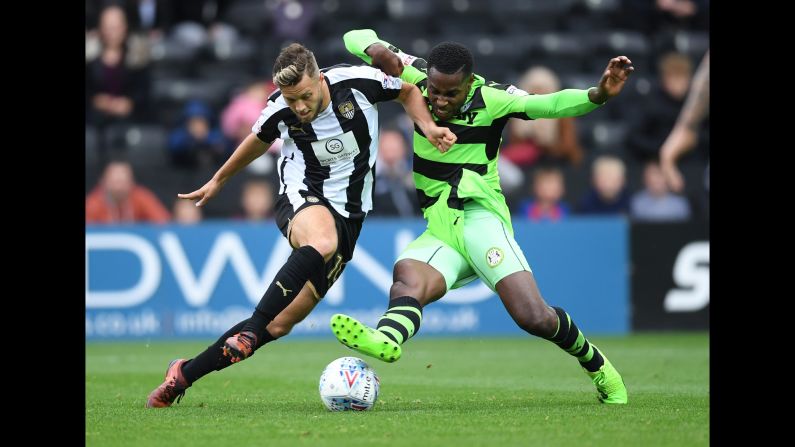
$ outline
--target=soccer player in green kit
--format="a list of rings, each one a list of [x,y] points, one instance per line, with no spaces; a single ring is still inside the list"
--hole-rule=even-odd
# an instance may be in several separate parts
[[[561,307],[550,307],[541,296],[530,267],[514,238],[509,209],[500,188],[497,159],[503,129],[509,118],[533,119],[578,116],[591,112],[619,93],[634,69],[626,56],[611,58],[597,86],[586,90],[569,89],[546,95],[532,95],[508,85],[492,83],[473,73],[473,56],[467,48],[457,43],[444,42],[431,49],[427,61],[407,54],[379,38],[373,30],[352,30],[344,35],[345,46],[350,52],[387,73],[417,85],[425,96],[437,125],[447,127],[457,135],[458,141],[447,151],[433,146],[415,125],[413,175],[423,214],[428,223],[426,231],[411,243],[395,262],[388,309],[373,330],[350,316],[337,313],[330,321],[332,331],[341,343],[360,352],[387,362],[395,362],[402,354],[401,345],[419,330],[423,307],[439,299],[450,289],[458,288],[478,278],[495,291],[518,326],[531,334],[551,341],[577,359],[596,387],[601,403],[627,404],[627,391],[621,376],[600,350],[588,341],[569,315]]]

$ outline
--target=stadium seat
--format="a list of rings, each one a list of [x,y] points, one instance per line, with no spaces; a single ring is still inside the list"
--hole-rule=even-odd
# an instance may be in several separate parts
[[[602,152],[617,153],[623,153],[625,150],[625,141],[628,129],[626,123],[621,121],[597,121],[591,129],[592,133],[592,139],[594,144],[594,148]]]
[[[99,159],[99,143],[96,129],[92,126],[85,125],[85,162],[86,166],[92,166],[97,164]]]
[[[239,0],[232,3],[224,13],[222,21],[231,25],[243,34],[251,36],[259,36],[265,34],[269,28],[267,25],[270,13],[266,7],[265,1],[259,0]]]
[[[109,141],[109,147],[116,149],[124,149],[129,160],[136,170],[143,168],[150,168],[154,166],[167,166],[166,152],[168,135],[166,129],[158,125],[134,125],[118,125],[109,127],[106,136]]]
[[[693,32],[679,31],[674,37],[674,43],[676,50],[689,56],[695,60],[696,66],[706,52],[709,48],[709,34],[705,32]]]

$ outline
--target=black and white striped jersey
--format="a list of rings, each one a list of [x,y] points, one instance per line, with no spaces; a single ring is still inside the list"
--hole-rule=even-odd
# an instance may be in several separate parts
[[[324,197],[342,216],[356,219],[362,218],[372,209],[373,169],[377,156],[379,127],[376,103],[397,98],[403,82],[369,66],[339,65],[321,70],[330,89],[331,103],[310,123],[303,124],[287,105],[280,91],[275,91],[252,130],[262,141],[269,143],[279,137],[284,140],[277,166],[281,183],[279,194],[286,194],[295,210],[304,203],[306,196]]]

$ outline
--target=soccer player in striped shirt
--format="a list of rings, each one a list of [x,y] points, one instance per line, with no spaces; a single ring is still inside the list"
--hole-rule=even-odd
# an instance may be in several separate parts
[[[273,94],[250,134],[211,179],[199,189],[188,194],[179,194],[179,198],[196,201],[196,206],[201,206],[214,197],[228,180],[252,161],[265,153],[276,138],[284,139],[278,166],[280,189],[275,208],[276,223],[294,250],[266,291],[251,317],[232,327],[213,344],[193,359],[176,359],[169,365],[164,382],[149,394],[146,407],[168,407],[197,380],[210,372],[220,370],[249,357],[262,345],[288,334],[292,327],[307,316],[336,280],[351,258],[364,218],[372,208],[373,167],[376,159],[379,133],[377,102],[398,100],[416,124],[440,150],[447,150],[457,139],[450,130],[435,124],[417,87],[369,66],[336,66],[320,70],[312,52],[299,44],[292,44],[282,50],[274,65],[273,80],[280,89]]]
[[[473,72],[473,56],[465,46],[451,42],[440,43],[431,50],[427,61],[407,54],[380,38],[371,30],[354,30],[344,34],[345,45],[351,53],[391,74],[420,87],[438,125],[448,127],[459,139],[448,151],[439,148],[415,125],[413,170],[419,201],[428,224],[427,230],[409,245],[395,262],[388,309],[373,330],[348,315],[336,314],[331,319],[331,329],[340,342],[363,353],[388,362],[399,360],[403,344],[419,330],[423,307],[441,298],[448,290],[460,287],[478,278],[495,291],[518,326],[529,333],[551,341],[576,358],[595,385],[601,402],[619,404],[627,403],[627,392],[622,378],[603,353],[588,341],[569,315],[561,307],[550,307],[541,296],[526,258],[514,239],[509,210],[500,189],[497,161],[502,131],[509,118],[531,119],[579,116],[594,110],[620,92],[633,69],[627,56],[611,58],[597,86],[586,90],[567,89],[552,94],[532,95],[513,86],[487,82]]]

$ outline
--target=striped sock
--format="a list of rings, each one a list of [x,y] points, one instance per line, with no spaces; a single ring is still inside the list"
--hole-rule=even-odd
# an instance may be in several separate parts
[[[598,350],[590,344],[583,334],[577,327],[568,314],[561,307],[552,307],[558,315],[558,328],[555,334],[549,339],[571,355],[577,358],[581,365],[589,372],[596,372],[604,363],[604,359]]]
[[[422,309],[420,303],[414,298],[408,296],[404,296],[390,300],[389,307],[378,323],[377,329],[383,333],[392,340],[401,345],[411,337],[419,330],[422,317]]]

